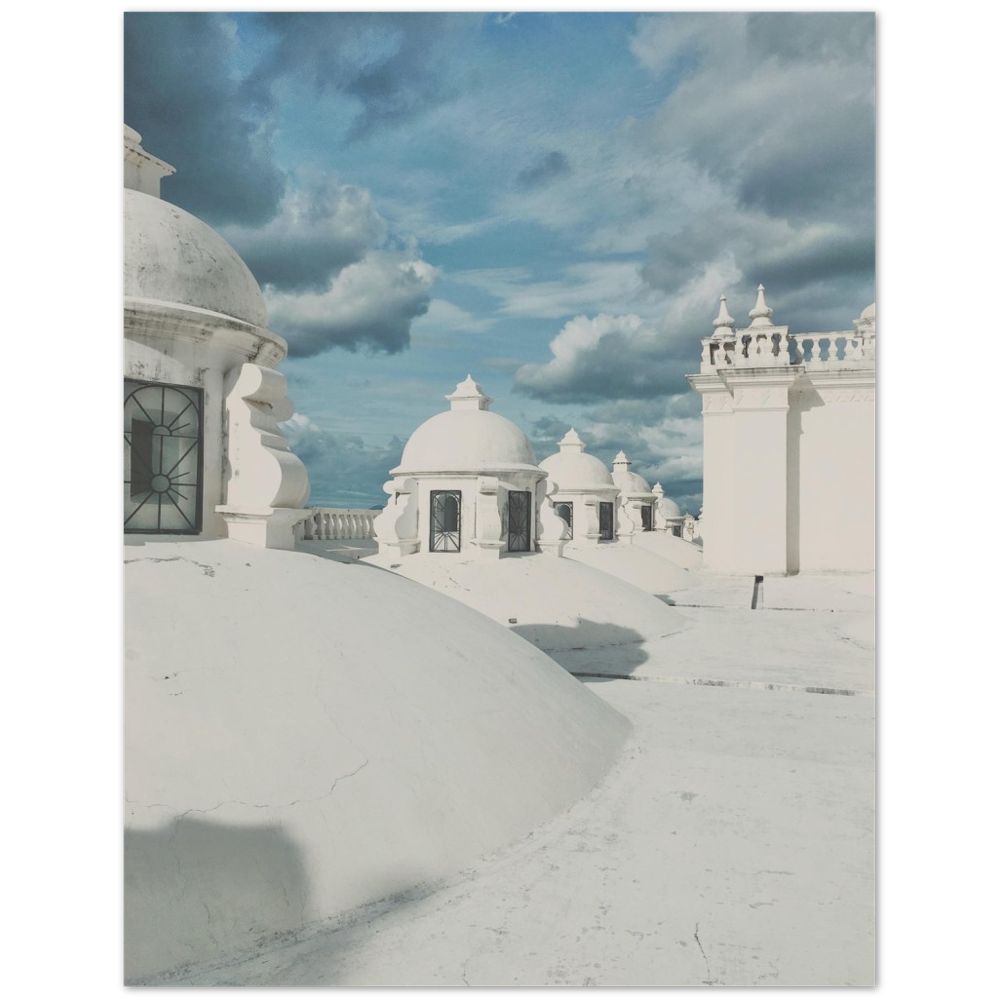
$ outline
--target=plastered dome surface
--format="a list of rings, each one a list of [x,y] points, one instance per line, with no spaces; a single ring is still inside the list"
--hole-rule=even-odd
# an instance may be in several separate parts
[[[125,561],[125,882],[126,978],[149,983],[187,965],[200,966],[275,941],[279,936],[451,875],[565,810],[598,783],[616,759],[630,726],[623,717],[526,640],[442,594],[375,567],[221,541],[127,545]]]
[[[266,330],[268,323],[267,310],[261,290],[249,269],[231,245],[213,229],[193,215],[157,197],[127,188],[124,192],[124,295],[126,299],[152,300],[191,306],[236,318]]]
[[[399,467],[391,471],[395,475],[428,472],[471,472],[509,468],[537,468],[535,454],[525,434],[509,419],[485,409],[453,409],[435,415],[417,428],[406,443]]]
[[[627,472],[614,475],[614,483],[619,486],[626,495],[645,494],[651,493],[651,489],[647,481],[638,474],[630,472]]]
[[[678,518],[683,516],[682,512],[678,504],[670,498],[665,496],[658,501],[658,509],[661,517]]]
[[[562,451],[544,459],[539,466],[549,473],[550,480],[557,484],[560,491],[602,489],[615,486],[612,477],[606,466],[596,456],[583,452]]]

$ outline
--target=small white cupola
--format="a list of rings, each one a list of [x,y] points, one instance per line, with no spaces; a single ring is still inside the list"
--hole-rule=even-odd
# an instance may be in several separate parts
[[[574,428],[570,429],[559,443],[559,452],[543,460],[540,465],[548,474],[554,487],[549,496],[556,512],[566,523],[573,546],[597,544],[602,541],[613,541],[616,536],[616,508],[619,492],[606,466],[595,456],[586,453],[585,444]]]
[[[546,511],[542,511],[547,473],[538,466],[533,449],[524,432],[510,420],[489,410],[492,400],[470,374],[446,397],[451,407],[425,421],[411,435],[384,491],[391,497],[384,512],[374,521],[379,550],[397,556],[418,553],[469,553],[494,558],[506,553],[534,551],[545,529]]]

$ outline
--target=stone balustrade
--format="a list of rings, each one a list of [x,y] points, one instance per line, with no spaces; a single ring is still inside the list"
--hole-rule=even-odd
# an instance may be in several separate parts
[[[791,365],[802,366],[809,370],[830,370],[874,367],[875,358],[875,333],[866,331],[850,331],[815,333],[790,333],[772,328],[768,330],[739,330],[703,339],[701,372],[707,373],[717,369],[734,368],[764,368]]]
[[[329,540],[372,539],[374,535],[374,520],[381,511],[377,510],[347,509],[317,507],[309,509],[309,515],[301,522],[302,536],[303,540]]]

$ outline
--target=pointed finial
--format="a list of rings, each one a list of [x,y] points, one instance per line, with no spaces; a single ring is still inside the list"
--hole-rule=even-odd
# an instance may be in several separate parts
[[[582,452],[585,448],[585,444],[574,429],[572,427],[559,442],[560,451],[575,451]]]
[[[662,496],[664,492],[661,483],[657,482],[652,488],[652,493]]]
[[[717,317],[713,322],[713,326],[716,332],[714,336],[721,338],[732,333],[736,326],[736,322],[728,312],[725,295],[721,295],[719,313]]]
[[[749,314],[752,320],[751,327],[770,326],[773,310],[767,306],[764,295],[764,287],[762,284],[758,286],[756,304]]]
[[[454,392],[445,397],[450,403],[453,410],[462,409],[471,409],[488,410],[490,404],[493,400],[484,393],[480,385],[475,382],[470,373],[465,380],[457,384]]]
[[[631,462],[623,450],[620,450],[613,460],[613,465],[619,465],[623,464],[630,467]]]

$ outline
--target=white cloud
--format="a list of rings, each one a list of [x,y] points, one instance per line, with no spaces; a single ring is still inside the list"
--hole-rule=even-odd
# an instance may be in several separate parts
[[[388,234],[386,222],[372,206],[370,191],[356,186],[340,184],[330,175],[312,179],[304,186],[288,190],[282,199],[278,214],[262,227],[229,226],[222,231],[238,250],[261,284],[270,286],[276,291],[321,291],[342,269],[363,259],[368,252],[384,244]]]
[[[409,342],[411,321],[427,311],[436,270],[424,261],[398,252],[374,251],[358,263],[345,267],[324,292],[299,295],[269,292],[267,298],[271,326],[288,340],[291,354],[301,356],[316,354],[333,346],[355,350],[360,347],[394,353],[406,347]]]

